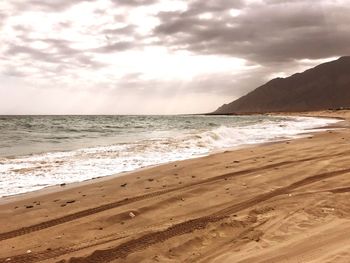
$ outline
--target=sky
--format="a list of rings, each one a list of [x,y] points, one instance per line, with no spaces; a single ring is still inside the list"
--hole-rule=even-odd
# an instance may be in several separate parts
[[[350,0],[230,0],[27,0],[0,0],[0,114],[171,114],[212,112],[223,103],[230,102],[263,84],[271,78],[284,77],[350,53]]]

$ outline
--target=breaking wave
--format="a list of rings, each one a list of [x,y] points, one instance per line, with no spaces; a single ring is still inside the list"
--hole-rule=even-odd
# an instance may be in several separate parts
[[[288,117],[270,118],[258,117],[254,121],[242,119],[228,126],[226,121],[224,125],[220,125],[220,121],[215,123],[209,122],[207,126],[200,129],[178,130],[172,128],[164,134],[157,132],[142,139],[136,135],[137,140],[129,140],[108,145],[82,148],[73,150],[38,153],[0,158],[0,196],[12,195],[37,190],[49,186],[65,183],[79,182],[97,177],[112,175],[148,166],[207,155],[211,152],[244,145],[262,143],[298,137],[305,133],[312,132],[314,128],[321,127],[338,121],[331,119],[310,118],[298,117]]]

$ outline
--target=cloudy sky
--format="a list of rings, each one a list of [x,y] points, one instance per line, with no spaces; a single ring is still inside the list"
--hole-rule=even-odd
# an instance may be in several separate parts
[[[4,0],[0,0],[0,114],[153,114],[196,113],[213,111],[220,105],[231,101],[262,84],[270,78],[287,76],[292,73],[350,53],[350,0],[200,0]]]

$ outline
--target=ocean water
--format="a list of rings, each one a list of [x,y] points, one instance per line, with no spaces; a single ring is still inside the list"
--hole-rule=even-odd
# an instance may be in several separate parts
[[[297,137],[304,133],[337,121],[333,119],[309,118],[304,117],[240,116],[217,116],[180,115],[176,116],[0,116],[0,196],[7,196],[36,190],[49,186],[65,183],[78,182],[97,177],[110,175],[134,170],[142,167],[202,156],[213,152],[244,145],[260,143]]]

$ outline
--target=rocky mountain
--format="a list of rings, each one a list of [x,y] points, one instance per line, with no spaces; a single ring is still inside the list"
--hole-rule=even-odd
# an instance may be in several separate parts
[[[305,111],[331,109],[345,108],[350,107],[350,56],[345,56],[337,60],[319,65],[302,73],[298,73],[286,78],[276,78],[257,88],[246,95],[228,104],[225,104],[217,109],[213,114],[229,114],[274,112],[289,111]]]

